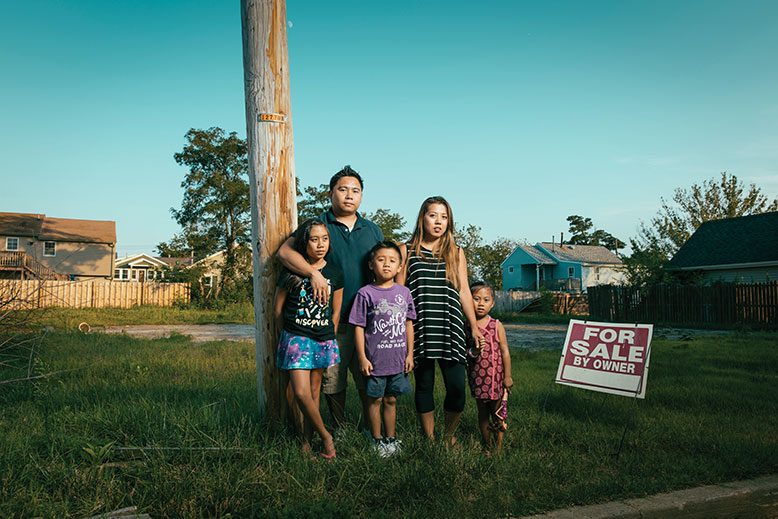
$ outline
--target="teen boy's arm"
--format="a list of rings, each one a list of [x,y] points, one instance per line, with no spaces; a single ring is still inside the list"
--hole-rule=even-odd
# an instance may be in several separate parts
[[[277,256],[283,265],[292,272],[310,279],[315,299],[323,304],[328,300],[328,283],[320,271],[312,267],[304,257],[293,249],[294,237],[290,237],[283,243],[278,252]]]

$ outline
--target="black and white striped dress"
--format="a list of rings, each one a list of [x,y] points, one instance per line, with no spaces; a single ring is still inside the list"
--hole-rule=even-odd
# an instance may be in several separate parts
[[[444,261],[434,258],[432,252],[422,247],[420,257],[408,246],[408,261],[406,285],[410,290],[417,313],[417,318],[414,324],[414,359],[442,359],[466,364],[466,338],[464,328],[464,317],[459,293],[446,279],[446,265]]]

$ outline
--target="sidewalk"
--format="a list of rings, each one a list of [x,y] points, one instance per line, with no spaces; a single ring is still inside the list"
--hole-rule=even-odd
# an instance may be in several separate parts
[[[770,518],[778,518],[778,474],[749,480],[699,487],[642,498],[625,500],[596,505],[572,507],[543,514],[524,517],[526,519],[661,519],[688,518],[710,519],[739,518],[747,519]]]

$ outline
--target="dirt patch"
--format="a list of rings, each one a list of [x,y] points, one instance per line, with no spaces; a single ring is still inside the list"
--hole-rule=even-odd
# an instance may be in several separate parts
[[[102,332],[114,334],[125,334],[135,338],[151,339],[167,337],[173,334],[190,336],[193,342],[225,341],[254,341],[254,326],[242,324],[207,324],[205,325],[131,325],[106,327]],[[510,347],[519,349],[538,350],[561,350],[566,336],[567,324],[515,324],[505,323],[506,333]],[[666,328],[657,328],[654,332],[654,339],[677,340],[691,340],[700,336],[724,335],[732,332],[727,331]]]
[[[217,324],[193,325],[131,325],[106,327],[104,332],[114,334],[125,334],[135,338],[152,339],[168,337],[175,333],[191,337],[193,342],[204,342],[225,340],[230,341],[254,341],[254,326],[241,324]]]

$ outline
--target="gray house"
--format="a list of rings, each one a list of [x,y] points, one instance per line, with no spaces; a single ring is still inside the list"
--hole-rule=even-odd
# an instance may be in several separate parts
[[[665,267],[668,272],[679,272],[698,273],[706,283],[724,282],[747,283],[754,283],[778,280],[778,211],[760,214],[709,221],[702,224],[672,258]]]

